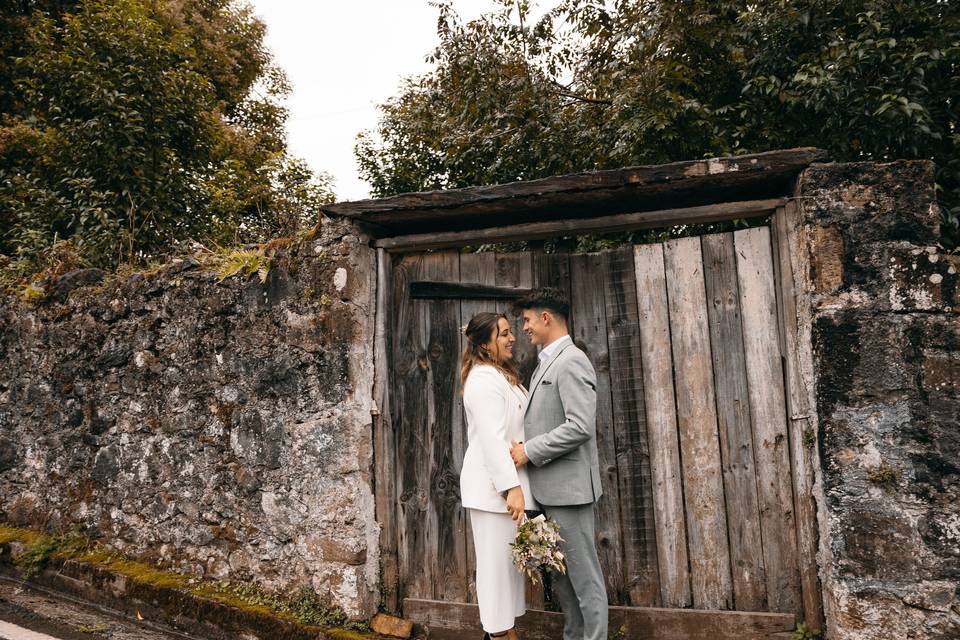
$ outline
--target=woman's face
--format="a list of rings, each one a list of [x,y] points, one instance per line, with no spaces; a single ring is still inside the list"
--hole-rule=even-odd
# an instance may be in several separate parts
[[[492,333],[490,341],[484,345],[496,362],[501,363],[510,359],[513,355],[513,348],[515,341],[509,322],[504,318],[499,318],[496,330]]]

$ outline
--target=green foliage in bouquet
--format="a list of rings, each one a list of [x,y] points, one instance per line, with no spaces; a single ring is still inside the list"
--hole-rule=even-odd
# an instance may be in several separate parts
[[[517,530],[515,540],[511,545],[513,549],[513,560],[516,567],[523,572],[536,584],[540,583],[542,569],[551,569],[560,573],[566,572],[564,555],[560,549],[560,544],[563,540],[560,535],[559,526],[554,520],[548,519],[542,514],[531,519],[525,518]]]

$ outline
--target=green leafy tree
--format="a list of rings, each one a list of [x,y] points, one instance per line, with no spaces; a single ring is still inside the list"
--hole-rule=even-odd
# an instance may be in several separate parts
[[[944,0],[870,0],[854,3],[808,0],[757,2],[726,0],[566,0],[534,21],[527,1],[500,0],[494,10],[475,21],[462,23],[447,4],[439,5],[439,45],[431,56],[433,70],[407,81],[399,94],[382,105],[380,125],[358,137],[357,156],[361,171],[377,195],[424,189],[508,182],[568,172],[812,145],[826,148],[840,161],[928,158],[937,161],[945,245],[956,246],[960,195],[960,135],[957,131],[960,54],[960,5]]]
[[[56,242],[70,241],[82,263],[104,267],[143,262],[193,238],[224,243],[253,242],[292,232],[311,221],[318,203],[332,199],[328,176],[314,176],[303,162],[287,155],[283,136],[287,112],[281,103],[289,88],[283,73],[274,65],[263,43],[264,26],[246,7],[227,0],[81,0],[77,2],[9,2],[0,21],[5,56],[0,71],[0,253],[18,257],[21,269],[35,269]]]

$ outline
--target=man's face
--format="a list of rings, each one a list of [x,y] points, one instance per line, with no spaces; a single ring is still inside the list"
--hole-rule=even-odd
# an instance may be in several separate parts
[[[533,345],[542,345],[546,344],[548,335],[550,330],[549,323],[552,318],[548,311],[532,309],[524,309],[521,314],[523,322],[522,329],[524,333],[528,336]]]

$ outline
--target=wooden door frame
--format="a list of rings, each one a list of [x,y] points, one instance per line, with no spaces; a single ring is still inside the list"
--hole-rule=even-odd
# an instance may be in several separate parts
[[[805,299],[806,293],[796,288],[804,286],[802,242],[799,231],[799,209],[791,198],[775,198],[675,209],[620,214],[595,218],[573,218],[464,231],[394,236],[375,240],[377,272],[374,351],[373,409],[373,487],[377,520],[380,525],[381,585],[385,608],[395,613],[401,610],[396,522],[396,496],[393,471],[395,448],[390,401],[391,320],[393,316],[391,284],[394,256],[434,249],[460,247],[472,244],[548,238],[573,233],[613,232],[712,222],[771,214],[771,239],[773,246],[775,288],[779,318],[777,323],[783,361],[787,403],[790,458],[800,564],[803,619],[812,628],[823,628],[823,610],[817,563],[817,519],[813,492],[817,452],[807,445],[809,425],[813,424],[814,390],[805,384],[801,375],[804,362],[809,362],[809,354],[801,354],[799,349],[810,347],[798,319],[798,299]]]

